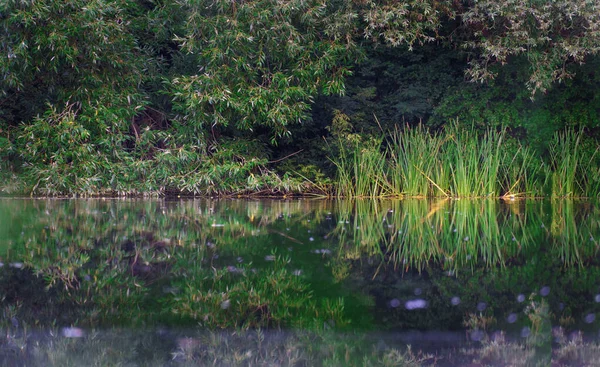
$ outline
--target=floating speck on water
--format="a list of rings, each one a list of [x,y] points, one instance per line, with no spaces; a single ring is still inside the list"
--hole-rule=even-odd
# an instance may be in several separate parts
[[[600,303],[600,294],[597,294],[594,299],[596,303]]]
[[[410,300],[405,303],[405,308],[408,310],[413,310],[426,308],[428,304],[426,300],[420,299],[416,299],[414,300]]]
[[[395,308],[396,308],[400,306],[400,301],[397,299],[395,298],[390,301],[390,307]]]
[[[472,332],[471,330],[470,336],[471,340],[476,341],[481,341],[484,337],[484,332],[479,330],[473,330]]]
[[[299,269],[297,269],[293,271],[293,275],[297,276],[301,276],[303,273],[303,271]]]
[[[422,294],[422,290],[421,288],[417,288],[414,290],[414,294],[417,295],[417,296]]]
[[[312,237],[310,237],[309,240],[309,241],[313,242],[311,241],[314,241],[314,238]]]
[[[541,296],[545,297],[549,295],[550,291],[550,287],[546,286],[545,286],[541,288],[539,293],[540,293]]]
[[[179,291],[180,290],[176,287],[168,286],[164,286],[162,289],[163,293],[168,294],[177,294]]]
[[[21,262],[13,262],[15,263],[10,263],[9,266],[13,268],[19,269],[23,268],[23,263]]]
[[[228,309],[230,306],[231,302],[230,300],[226,300],[224,301],[220,304],[220,307],[223,309]]]
[[[595,320],[595,314],[591,313],[590,313],[585,316],[584,321],[589,324],[593,323]]]
[[[528,337],[530,335],[531,331],[529,327],[525,326],[521,331],[520,335],[524,338]]]
[[[459,297],[457,296],[455,296],[451,298],[451,303],[454,307],[455,306],[459,305],[461,301]]]
[[[265,261],[273,261],[275,260],[275,256],[273,255],[268,255],[264,257]]]
[[[520,303],[524,302],[525,300],[525,295],[521,294],[520,293],[517,297],[517,301]]]
[[[518,317],[516,313],[510,313],[507,318],[507,322],[513,324],[511,323],[515,323],[517,321]]]
[[[61,333],[64,337],[69,338],[79,338],[84,337],[85,333],[83,329],[75,327],[66,327],[61,330]]]
[[[487,306],[485,302],[479,302],[477,305],[477,310],[481,312],[483,312],[487,307]]]

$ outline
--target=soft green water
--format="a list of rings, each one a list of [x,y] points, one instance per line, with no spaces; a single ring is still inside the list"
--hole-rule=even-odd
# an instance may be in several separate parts
[[[0,199],[0,329],[0,365],[194,365],[198,364],[243,365],[482,365],[592,365],[599,363],[600,271],[599,265],[600,209],[594,201],[539,200],[521,201],[475,200],[333,201],[157,200],[44,200]]]

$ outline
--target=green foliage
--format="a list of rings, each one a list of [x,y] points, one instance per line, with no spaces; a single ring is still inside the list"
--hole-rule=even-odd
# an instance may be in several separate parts
[[[319,99],[313,117],[319,124],[327,124],[335,118],[335,110],[340,110],[351,119],[357,133],[375,134],[380,133],[378,123],[385,130],[393,130],[395,125],[401,122],[414,125],[420,122],[426,123],[441,103],[455,86],[464,84],[464,56],[461,52],[439,44],[433,45],[427,44],[410,51],[406,47],[390,48],[382,47],[372,48],[365,46],[368,57],[355,67],[354,74],[347,79],[347,91],[344,96]],[[326,108],[333,110],[332,116],[318,114],[319,110]],[[451,118],[445,118],[444,123]]]
[[[591,93],[597,87],[598,79],[595,71],[598,67],[597,60],[591,59],[587,65],[569,66],[574,74],[573,78],[556,85],[545,93],[536,95],[535,100],[530,100],[530,95],[524,87],[528,77],[525,57],[516,57],[511,59],[511,63],[498,70],[496,78],[488,84],[458,83],[448,88],[447,92],[436,106],[433,115],[426,124],[434,126],[442,125],[450,119],[458,118],[465,123],[475,123],[480,127],[490,126],[510,128],[509,133],[534,149],[535,153],[543,153],[555,132],[569,126],[577,126],[595,129],[599,123],[596,111],[598,107],[598,98]]]
[[[333,165],[322,158],[326,151],[321,138],[329,130],[334,139],[357,133],[363,142],[402,121],[412,124],[422,120],[435,127],[457,118],[482,128],[508,127],[507,134],[524,138],[542,152],[557,129],[578,125],[593,129],[598,127],[596,86],[597,20],[590,2],[535,2],[528,6],[511,1],[467,3],[429,0],[393,1],[279,1],[272,0],[232,1],[81,1],[9,1],[0,5],[0,165],[5,190],[38,195],[90,195],[237,194],[253,192],[283,194],[305,191],[324,193],[329,189],[326,177],[301,173],[298,166],[315,166],[317,172],[333,175]],[[367,151],[363,162],[353,161],[353,181],[360,179],[364,196],[398,195],[400,189],[381,167],[383,147]],[[466,58],[472,62],[468,73],[473,81],[496,75],[493,85],[479,86],[462,81]],[[427,176],[447,193],[449,173],[446,167]],[[582,190],[593,194],[600,183],[589,174]],[[336,161],[342,152],[334,145],[330,152]],[[500,184],[507,193],[513,184],[524,180]],[[551,81],[564,83],[549,89]],[[485,190],[498,192],[498,185]]]
[[[595,197],[599,193],[593,191],[596,187],[596,178],[597,167],[594,160],[599,148],[592,151],[582,151],[581,147],[581,142],[583,135],[583,131],[576,132],[571,129],[561,133],[557,133],[549,145],[549,151],[553,170],[551,179],[552,185],[552,197],[579,196],[589,194]]]
[[[232,124],[242,131],[251,130],[259,126],[268,126],[273,133],[273,140],[289,133],[286,125],[306,119],[313,97],[321,93],[328,95],[342,93],[344,89],[344,77],[349,74],[349,65],[358,57],[353,42],[337,42],[328,35],[332,26],[326,22],[332,15],[329,9],[320,1],[295,1],[283,3],[271,0],[257,0],[234,4],[229,1],[200,1],[187,3],[189,16],[185,36],[179,40],[185,52],[197,55],[196,63],[199,67],[200,73],[173,78],[171,82],[172,94],[175,98],[175,108],[182,113],[185,120],[196,125],[218,127]]]
[[[506,63],[512,55],[526,55],[530,66],[529,79],[526,84],[533,96],[537,91],[544,92],[548,90],[552,82],[565,80],[572,77],[567,65],[573,63],[583,63],[589,55],[597,55],[600,50],[599,46],[600,24],[598,20],[598,7],[595,2],[583,0],[571,1],[534,1],[524,2],[508,0],[499,1],[475,1],[460,15],[465,25],[473,30],[473,39],[464,43],[464,47],[482,50],[480,58],[473,60],[467,73],[473,80],[480,81],[493,78],[494,74],[489,65]]]
[[[544,196],[549,178],[548,172],[549,166],[541,160],[539,156],[535,154],[531,148],[525,145],[521,144],[513,138],[507,138],[504,147],[505,154],[500,170],[499,175],[501,190],[505,197],[526,196],[535,197]]]
[[[373,140],[361,141],[360,137],[355,135],[351,135],[344,139],[339,141],[340,151],[339,160],[333,160],[338,169],[338,176],[336,184],[336,195],[342,197],[364,197],[375,198],[394,195],[390,188],[386,171],[386,161],[385,154],[381,152],[381,145],[382,141]]]
[[[422,197],[433,195],[448,195],[450,173],[449,168],[438,164],[438,157],[442,154],[442,147],[445,143],[445,138],[440,134],[430,134],[422,124],[413,129],[406,127],[403,131],[395,130],[391,136],[390,154],[391,176],[394,183],[394,187],[401,188],[401,192],[411,196]]]
[[[45,109],[44,103],[81,103],[91,118],[94,107],[98,106],[112,110],[120,118],[131,117],[133,108],[127,106],[142,103],[137,87],[142,76],[143,59],[137,50],[134,38],[128,30],[128,2],[114,1],[95,1],[83,3],[77,0],[67,1],[42,1],[30,2],[10,1],[3,6],[1,19],[2,35],[0,58],[1,87],[3,92],[2,111],[6,115],[14,114],[16,120],[27,120]],[[95,118],[92,125],[102,131],[102,122],[109,123]]]

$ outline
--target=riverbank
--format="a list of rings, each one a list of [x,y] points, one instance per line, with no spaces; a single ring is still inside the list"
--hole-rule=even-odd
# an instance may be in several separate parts
[[[18,167],[18,160],[5,161],[0,190],[4,195],[55,197],[272,197],[385,198],[418,197],[476,198],[555,197],[597,197],[600,193],[600,158],[598,141],[583,130],[569,129],[557,132],[549,142],[547,152],[538,152],[522,144],[506,129],[477,130],[473,127],[462,127],[456,122],[440,130],[429,130],[422,126],[398,128],[392,132],[374,137],[348,133],[338,133],[328,147],[327,163],[317,166],[298,162],[272,161],[259,157],[244,157],[232,146],[220,146],[211,155],[191,154],[183,147],[176,149],[155,149],[151,157],[135,157],[124,154],[122,159],[111,162],[104,155],[104,163],[94,156],[62,163],[41,161]],[[328,163],[333,169],[326,175]]]

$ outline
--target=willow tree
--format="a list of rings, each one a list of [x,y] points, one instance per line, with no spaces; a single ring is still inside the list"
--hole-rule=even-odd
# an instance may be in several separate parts
[[[289,134],[288,124],[300,123],[307,118],[313,99],[319,95],[344,94],[344,79],[351,74],[351,68],[364,57],[359,42],[365,38],[388,43],[395,46],[400,44],[412,46],[416,43],[433,40],[440,21],[441,2],[421,1],[384,1],[266,0],[233,1],[227,0],[181,1],[189,13],[185,36],[179,38],[183,51],[196,56],[197,73],[172,79],[172,91],[178,108],[187,123],[213,127],[234,125],[236,129],[248,131],[260,126],[269,128],[274,142],[282,136]]]
[[[520,1],[384,0],[144,0],[135,1],[115,0],[8,0],[0,4],[0,158],[10,151],[13,162],[21,161],[32,187],[47,188],[43,193],[94,192],[110,189],[119,191],[173,188],[194,189],[236,176],[236,183],[253,178],[268,157],[224,152],[216,162],[212,157],[219,151],[206,142],[225,136],[241,135],[252,138],[258,131],[270,137],[252,152],[265,151],[264,147],[290,135],[290,125],[306,122],[315,96],[344,94],[346,78],[365,56],[365,49],[385,46],[414,48],[431,41],[464,47],[473,53],[468,74],[473,80],[493,79],[495,67],[511,61],[512,56],[527,56],[531,66],[529,87],[533,93],[547,89],[552,81],[567,79],[573,71],[568,67],[598,53],[598,1]],[[162,124],[135,122],[158,115]],[[189,175],[189,171],[212,174]]]
[[[584,63],[588,57],[597,56],[600,49],[600,2],[596,0],[532,0],[528,1],[508,0],[484,0],[482,1],[469,1],[460,14],[464,27],[468,32],[468,38],[463,41],[462,46],[477,52],[476,57],[471,61],[467,76],[476,81],[484,81],[495,77],[494,66],[507,64],[513,56],[525,56],[529,62],[530,70],[527,86],[533,94],[546,91],[553,82],[559,82],[572,77],[571,65]]]

